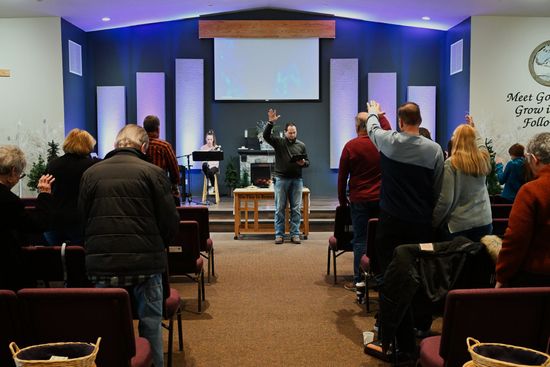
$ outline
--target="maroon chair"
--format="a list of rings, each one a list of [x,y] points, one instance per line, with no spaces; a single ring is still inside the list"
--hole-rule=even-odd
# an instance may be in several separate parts
[[[67,287],[93,287],[92,283],[88,280],[86,273],[85,260],[85,251],[83,247],[79,246],[30,246],[21,248],[23,266],[28,279],[35,282],[43,282],[46,287],[50,287],[50,282],[55,282],[62,283]]]
[[[327,275],[330,275],[331,259],[332,254],[332,258],[334,275],[334,284],[337,284],[337,275],[336,258],[347,252],[353,252],[353,245],[352,241],[353,237],[353,230],[351,216],[351,211],[349,206],[337,206],[335,211],[334,226],[334,230],[333,235],[329,238],[328,243],[327,270]]]
[[[366,254],[363,255],[360,262],[360,267],[362,272],[363,278],[365,285],[365,293],[364,297],[365,301],[365,305],[367,313],[370,312],[369,282],[370,280],[378,270],[375,259],[375,249],[376,227],[378,222],[378,218],[372,218],[368,220],[367,229],[367,239]]]
[[[22,202],[25,207],[36,207],[36,204],[38,199],[35,197],[23,197],[19,199]]]
[[[493,218],[492,225],[493,225],[493,229],[492,234],[498,236],[502,238],[503,237],[507,227],[508,227],[508,218]]]
[[[8,347],[11,342],[21,343],[21,329],[19,321],[20,321],[17,306],[17,298],[15,293],[10,290],[0,290],[0,366],[12,367],[15,366],[12,356],[12,354]]]
[[[512,206],[512,204],[491,204],[492,219],[493,218],[508,218],[510,214]]]
[[[208,207],[204,206],[181,206],[177,208],[181,221],[197,221],[199,228],[200,251],[202,257],[208,260],[207,277],[209,284],[211,280],[211,276],[215,276],[215,271],[214,267],[215,263],[214,258],[214,248],[212,239],[210,238],[209,221],[209,214]]]
[[[489,342],[509,344],[544,351],[547,347],[548,339],[550,335],[550,287],[542,288],[516,288],[453,290],[447,295],[443,323],[442,335],[430,337],[423,340],[420,345],[420,355],[419,362],[422,367],[460,367],[471,359],[466,344],[466,337],[472,337],[482,342]]]
[[[203,260],[200,253],[199,236],[199,224],[195,221],[180,221],[178,234],[173,242],[168,249],[168,265],[170,277],[185,276],[197,282],[198,294],[198,313],[202,312],[202,303],[205,299]]]
[[[152,363],[151,347],[147,339],[134,336],[134,332],[129,295],[123,288],[41,288],[39,289],[23,289],[18,292],[19,309],[22,320],[22,326],[25,331],[25,344],[29,345],[65,341],[78,341],[95,343],[98,337],[103,338],[96,361],[97,366],[106,367],[150,367]]]
[[[183,352],[182,318],[181,320],[181,298],[179,292],[175,289],[170,287],[168,276],[165,272],[162,277],[164,297],[163,310],[163,318],[168,321],[168,324],[162,323],[163,327],[168,330],[168,359],[167,363],[168,367],[172,367],[173,363],[173,343],[174,321],[175,317],[177,319],[178,329],[178,342],[179,350]]]

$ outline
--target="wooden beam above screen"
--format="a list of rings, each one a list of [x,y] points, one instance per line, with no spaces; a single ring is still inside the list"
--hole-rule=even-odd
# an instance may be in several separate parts
[[[335,20],[234,20],[199,20],[199,39],[210,38],[331,38],[335,38]]]
[[[8,69],[0,69],[0,77],[10,77],[10,70]]]

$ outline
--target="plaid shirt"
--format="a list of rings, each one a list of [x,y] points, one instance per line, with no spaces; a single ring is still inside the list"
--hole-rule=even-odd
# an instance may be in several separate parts
[[[179,185],[180,181],[179,169],[175,153],[170,143],[156,138],[149,136],[150,140],[147,155],[149,161],[169,173],[170,180],[173,185]]]
[[[133,275],[131,276],[88,276],[89,280],[94,284],[98,284],[105,287],[127,287],[136,285],[142,283],[154,275]]]

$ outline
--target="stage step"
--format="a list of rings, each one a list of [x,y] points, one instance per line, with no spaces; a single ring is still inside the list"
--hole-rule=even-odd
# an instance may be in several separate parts
[[[214,219],[210,218],[210,232],[234,232],[234,219]],[[334,219],[310,219],[309,223],[310,225],[310,232],[332,232],[334,229]],[[258,221],[261,223],[273,223],[273,220],[263,219]]]
[[[210,232],[234,232],[234,215],[232,209],[219,209],[212,207],[209,212],[210,224]],[[329,232],[334,230],[334,210],[324,209],[317,210],[310,210],[310,232]],[[259,223],[273,223],[274,217],[274,207],[259,208]]]

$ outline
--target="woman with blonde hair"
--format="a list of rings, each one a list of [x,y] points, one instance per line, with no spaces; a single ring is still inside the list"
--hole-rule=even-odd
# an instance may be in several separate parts
[[[79,219],[79,215],[77,208],[80,180],[85,170],[98,161],[90,156],[97,141],[87,131],[75,128],[68,133],[64,141],[63,146],[64,155],[51,161],[47,167],[46,172],[54,176],[56,180],[52,188],[52,192],[55,202],[55,210],[53,216],[53,223],[52,230],[44,234],[48,242],[52,245],[57,245],[65,242],[69,242],[75,244],[82,244],[83,240],[83,227]]]
[[[442,188],[433,213],[433,224],[436,229],[440,229],[444,240],[448,240],[458,236],[464,236],[474,241],[479,241],[482,236],[492,233],[492,220],[490,202],[486,184],[486,177],[491,171],[490,156],[482,138],[478,134],[471,116],[466,116],[467,123],[459,125],[455,130],[452,137],[452,154],[445,162]]]

